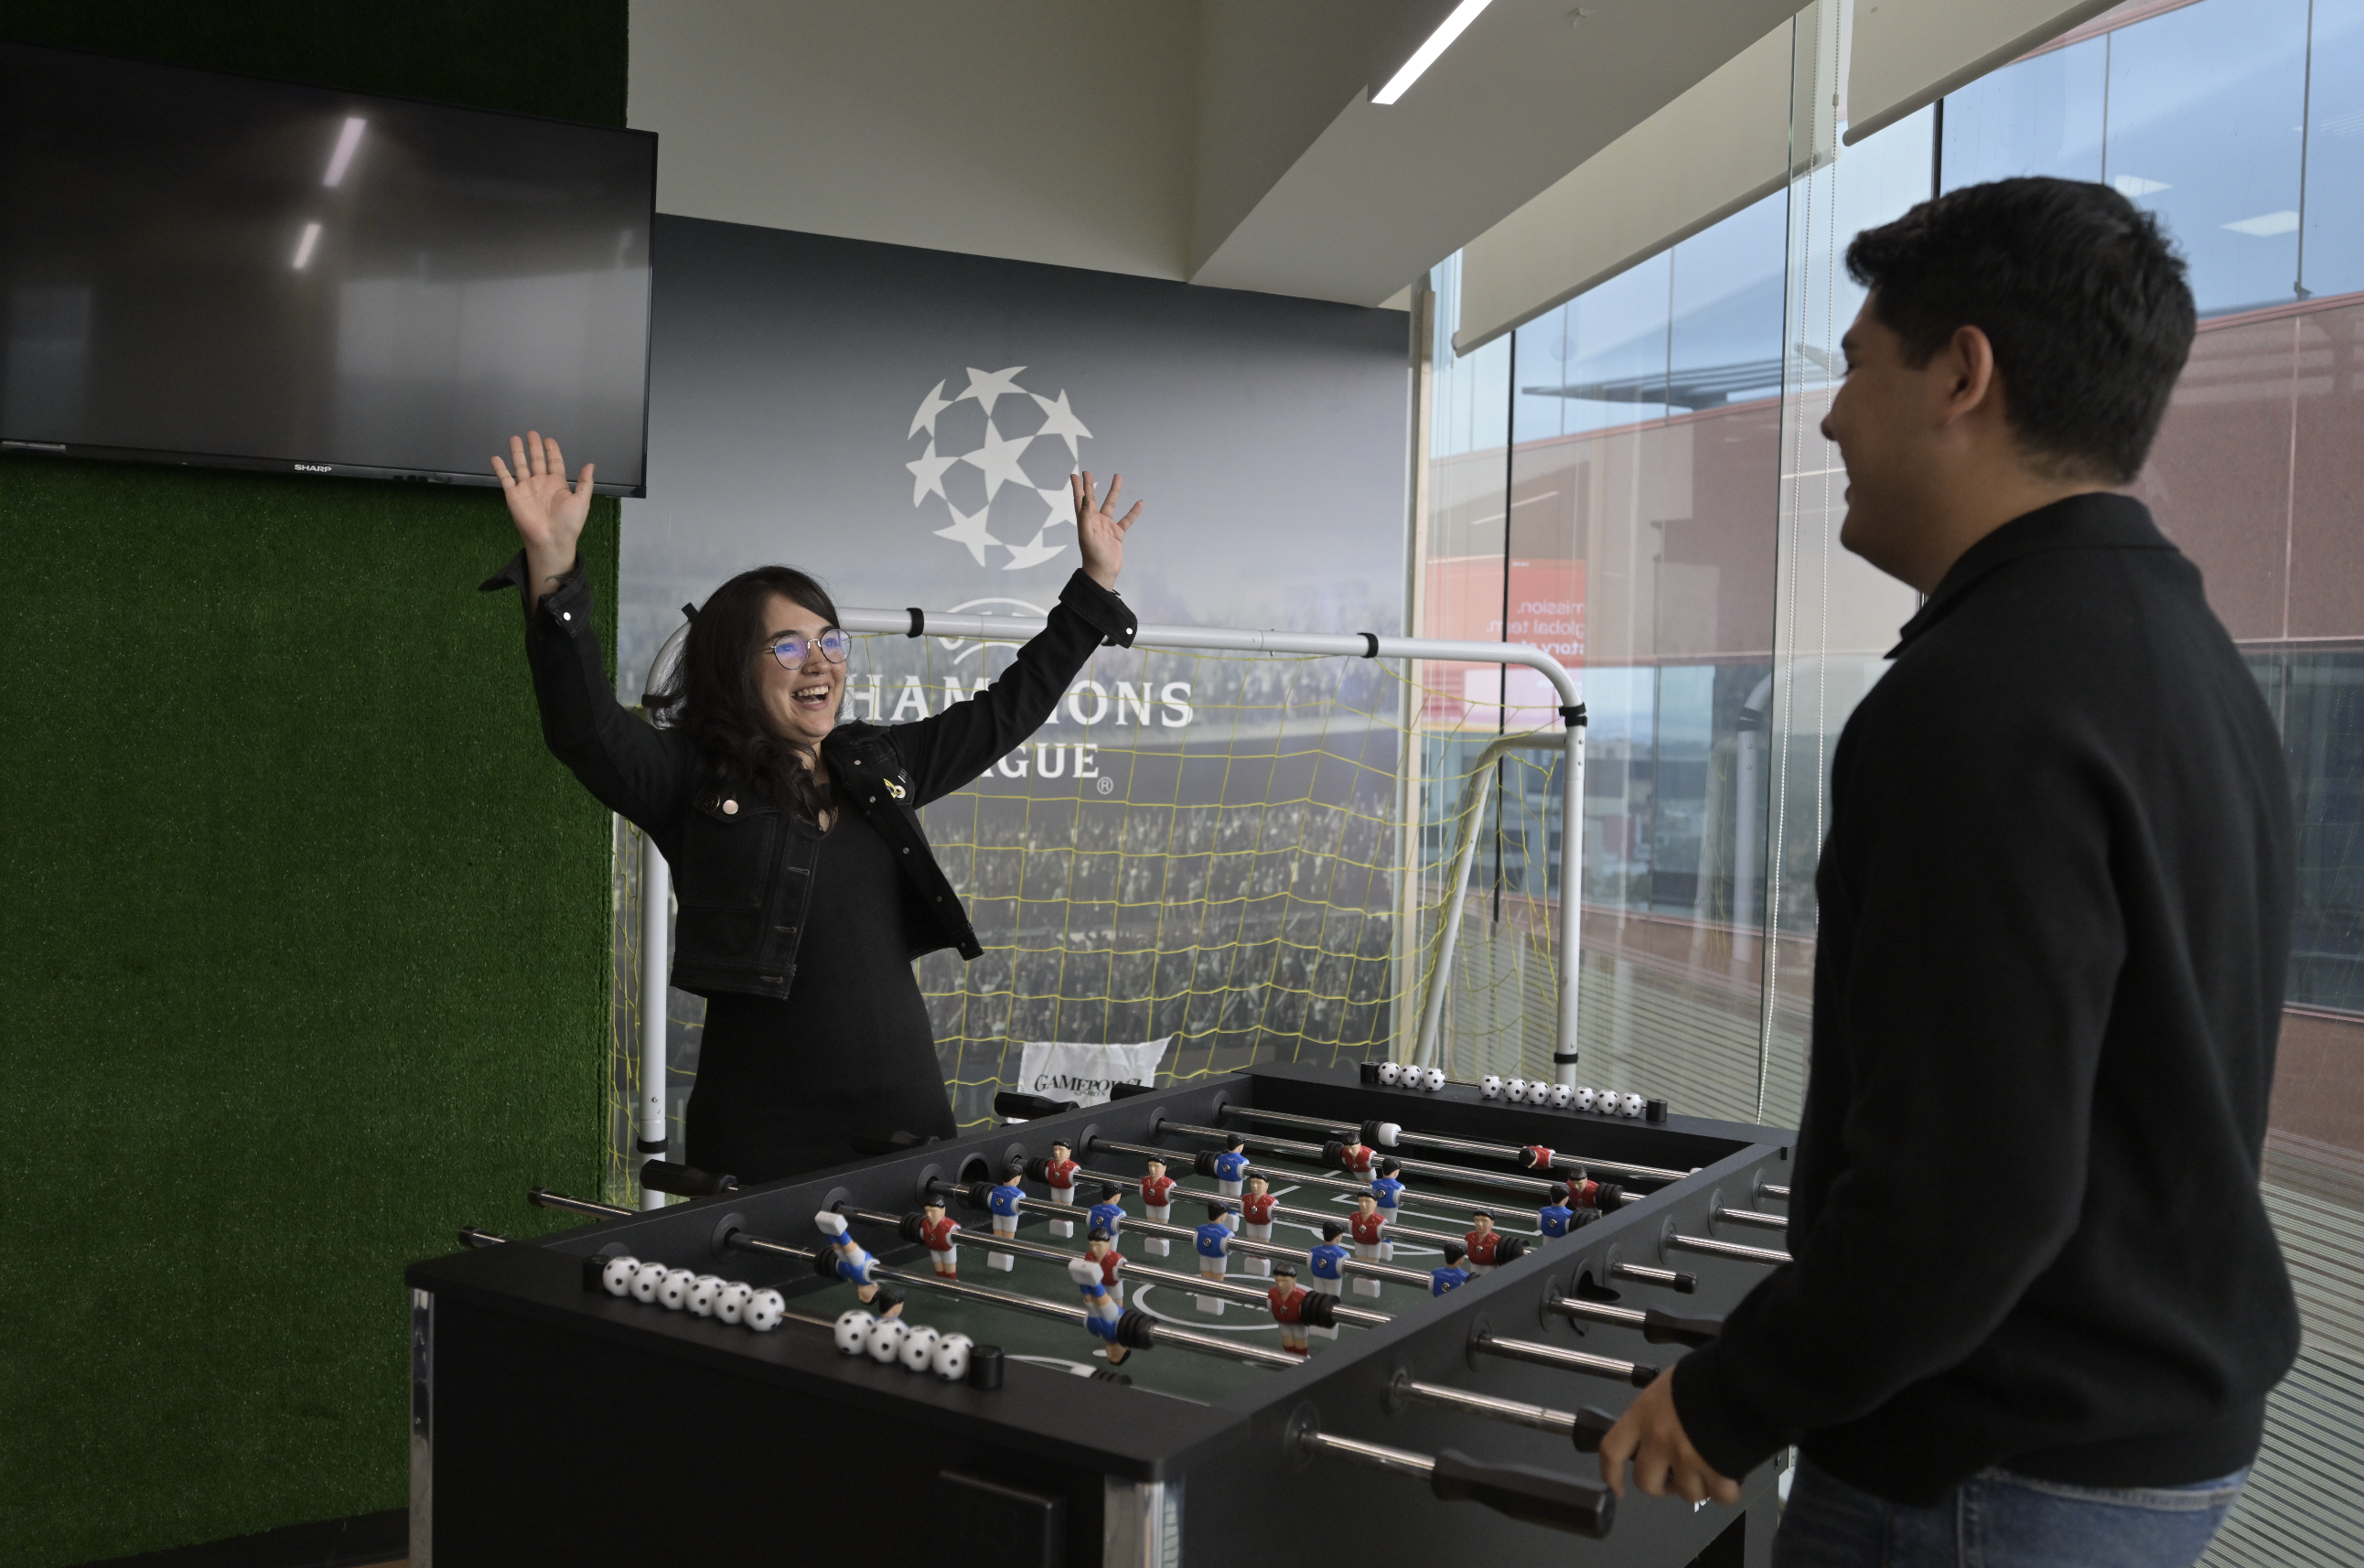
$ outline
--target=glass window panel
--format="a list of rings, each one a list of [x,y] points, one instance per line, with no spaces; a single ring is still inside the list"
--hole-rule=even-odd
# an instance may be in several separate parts
[[[1491,447],[1499,452],[1506,439],[1509,393],[1507,379],[1511,340],[1506,335],[1438,370],[1433,394],[1432,454],[1442,459]]]
[[[1678,411],[1697,411],[1752,399],[1778,397],[1780,386],[1783,249],[1788,209],[1787,192],[1777,192],[1678,245],[1673,253],[1668,404]]]
[[[1568,356],[1569,306],[1562,306],[1517,330],[1515,375],[1520,386],[1515,406],[1515,439],[1523,442],[1566,433],[1567,399],[1561,395],[1562,372]]]
[[[2314,6],[2303,281],[2307,291],[2318,295],[2364,291],[2364,0],[2317,0]]]
[[[2160,213],[2191,264],[2191,284],[2202,314],[2220,314],[2289,301],[2296,285],[2307,0],[2204,0],[2117,30],[2106,37],[2110,56],[2104,178],[2134,200]]]
[[[2011,64],[1946,96],[1942,175],[1946,190],[2014,176],[2040,174],[2090,181],[2101,179],[2108,39],[2095,38]]]
[[[1532,366],[1522,358],[1519,381],[1528,396],[1557,398],[1565,408],[1558,434],[1627,425],[1665,416],[1670,255],[1663,253],[1597,286],[1563,307],[1567,327],[1558,341],[1544,345],[1544,354]]]

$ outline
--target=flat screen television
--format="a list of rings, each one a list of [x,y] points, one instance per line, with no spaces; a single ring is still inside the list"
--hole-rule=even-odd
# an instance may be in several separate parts
[[[530,427],[559,439],[572,465],[594,460],[600,493],[643,495],[655,152],[654,135],[34,47],[0,46],[0,450],[490,484],[489,457]]]

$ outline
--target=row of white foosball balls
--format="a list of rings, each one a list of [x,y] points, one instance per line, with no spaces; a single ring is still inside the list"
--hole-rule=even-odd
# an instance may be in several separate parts
[[[1516,1078],[1505,1080],[1490,1074],[1480,1081],[1481,1094],[1488,1099],[1503,1098],[1511,1102],[1596,1112],[1602,1115],[1641,1118],[1645,1114],[1647,1102],[1639,1093],[1621,1095],[1614,1091],[1567,1085]]]
[[[1644,1117],[1647,1103],[1642,1095],[1561,1084],[1542,1080],[1508,1079],[1489,1074],[1478,1081],[1483,1098],[1639,1118]],[[1441,1070],[1384,1062],[1377,1066],[1377,1081],[1382,1085],[1438,1092],[1450,1081]]]
[[[623,1255],[609,1258],[600,1269],[600,1284],[610,1295],[767,1332],[785,1319],[786,1300],[778,1290],[753,1288],[747,1284]],[[880,1363],[898,1363],[913,1372],[931,1372],[947,1382],[959,1382],[968,1375],[974,1343],[967,1336],[905,1323],[898,1316],[881,1318],[856,1309],[842,1314],[832,1326],[838,1349],[848,1355],[866,1353]]]
[[[600,1284],[609,1296],[635,1300],[768,1333],[786,1316],[786,1299],[776,1289],[756,1289],[745,1283],[619,1254],[607,1260],[599,1272]]]

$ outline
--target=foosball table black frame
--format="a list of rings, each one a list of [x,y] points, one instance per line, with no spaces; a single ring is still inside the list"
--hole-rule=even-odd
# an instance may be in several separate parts
[[[1424,1486],[1308,1449],[1305,1431],[1592,1475],[1597,1461],[1565,1440],[1399,1396],[1402,1378],[1549,1407],[1623,1408],[1633,1387],[1476,1352],[1479,1340],[1512,1337],[1660,1364],[1678,1351],[1625,1325],[1572,1321],[1544,1304],[1577,1293],[1698,1315],[1726,1310],[1766,1270],[1744,1254],[1780,1241],[1725,1218],[1788,1189],[1790,1134],[1678,1115],[1656,1124],[1489,1099],[1473,1084],[1411,1092],[1366,1082],[1354,1071],[1274,1065],[1010,1125],[772,1185],[741,1190],[412,1265],[412,1568],[540,1562],[704,1561],[723,1551],[798,1562],[841,1553],[902,1562],[1163,1568],[1449,1561],[1476,1550],[1547,1551],[1556,1560],[1634,1568],[1766,1563],[1777,1504],[1772,1463],[1746,1475],[1739,1511],[1629,1493],[1604,1539],[1584,1540],[1466,1504],[1441,1502]],[[998,1388],[979,1388],[840,1354],[831,1336],[793,1321],[764,1334],[586,1289],[586,1258],[622,1251],[732,1275],[795,1296],[824,1285],[809,1269],[725,1245],[733,1230],[817,1246],[816,1211],[844,1205],[908,1212],[933,1180],[974,1181],[1063,1137],[1088,1164],[1139,1166],[1093,1151],[1095,1139],[1173,1147],[1178,1171],[1207,1143],[1165,1125],[1224,1126],[1226,1106],[1365,1122],[1690,1173],[1380,1326],[1361,1329],[1210,1405],[1012,1361]],[[1682,1272],[1695,1295],[1629,1281],[1619,1264]],[[916,1246],[880,1244],[888,1263],[923,1255]]]

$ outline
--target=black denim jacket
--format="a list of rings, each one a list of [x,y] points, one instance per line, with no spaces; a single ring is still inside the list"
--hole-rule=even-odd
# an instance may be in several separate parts
[[[527,650],[547,746],[599,801],[647,831],[669,862],[678,909],[671,984],[703,995],[722,992],[785,998],[793,984],[819,846],[818,828],[774,802],[729,786],[680,731],[652,728],[620,706],[605,673],[587,580],[578,563],[527,617]],[[1130,647],[1138,622],[1121,598],[1077,570],[1065,584],[1046,625],[987,691],[924,719],[901,724],[841,723],[823,743],[823,756],[843,806],[860,812],[893,850],[904,869],[904,928],[909,958],[952,946],[972,960],[982,951],[961,901],[928,846],[918,812],[924,806],[965,786],[1029,738],[1046,719],[1095,649],[1106,642]],[[483,588],[525,587],[522,552]]]

